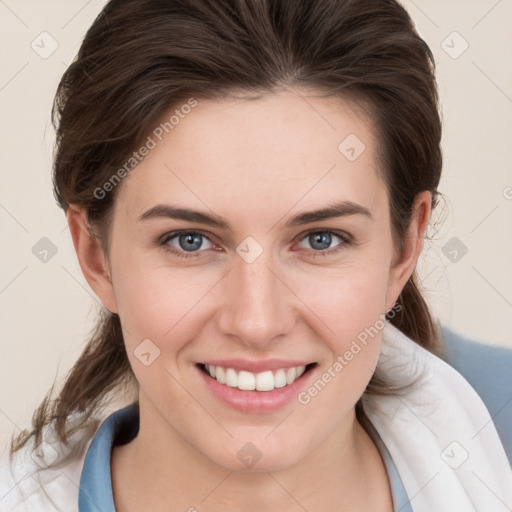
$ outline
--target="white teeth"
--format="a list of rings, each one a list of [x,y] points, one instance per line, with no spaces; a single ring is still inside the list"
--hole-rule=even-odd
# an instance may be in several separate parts
[[[240,371],[238,375],[238,388],[241,390],[254,390],[256,387],[256,380],[254,374],[246,371]]]
[[[287,384],[290,384],[295,380],[297,372],[295,367],[291,367],[293,368],[289,368],[286,372],[286,380]]]
[[[266,371],[257,374],[256,379],[256,389],[259,391],[272,391],[275,387],[273,375],[271,371]]]
[[[215,369],[215,374],[214,378],[216,378],[216,380],[222,384],[225,384],[226,382],[226,373],[223,367],[214,367]]]
[[[232,387],[238,387],[238,376],[235,370],[231,368],[226,369],[226,385]]]
[[[271,391],[291,384],[305,372],[305,366],[293,367],[285,369],[279,369],[275,372],[271,371],[264,371],[256,374],[248,371],[242,371],[238,372],[232,368],[224,368],[219,366],[205,365],[205,368],[212,378],[216,379],[219,383],[224,384],[230,387],[236,387],[241,390]]]
[[[287,385],[286,378],[286,374],[284,369],[279,369],[276,373],[274,377],[274,384],[275,388],[279,388],[283,387]]]

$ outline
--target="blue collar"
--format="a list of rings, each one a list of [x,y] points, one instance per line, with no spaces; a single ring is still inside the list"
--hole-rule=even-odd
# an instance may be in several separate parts
[[[138,404],[133,404],[111,414],[101,425],[88,448],[81,474],[78,507],[79,512],[115,512],[111,478],[111,453],[114,445],[125,444],[132,440],[137,435],[139,428],[139,417]]]
[[[111,479],[111,457],[113,446],[129,443],[138,434],[139,426],[139,415],[138,404],[135,403],[111,414],[101,425],[94,437],[88,449],[83,465],[80,482],[79,497],[79,512],[116,512],[114,504]],[[395,511],[406,512],[413,512],[411,505],[400,477],[391,457],[385,445],[375,429],[371,428],[369,433],[376,444],[383,458],[390,481]]]

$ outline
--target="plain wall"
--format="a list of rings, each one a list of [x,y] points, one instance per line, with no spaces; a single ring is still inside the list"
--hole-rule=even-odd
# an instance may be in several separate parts
[[[79,354],[93,324],[98,305],[79,268],[63,212],[56,206],[51,187],[51,157],[54,135],[50,122],[51,103],[60,77],[75,55],[85,32],[104,4],[104,0],[5,0],[0,3],[0,65],[1,151],[0,223],[2,234],[2,264],[0,268],[0,310],[2,356],[0,360],[0,443],[3,448],[12,432],[28,427],[31,414],[55,379],[63,377]],[[444,123],[444,172],[440,188],[447,200],[440,203],[437,215],[444,223],[429,230],[434,240],[426,242],[418,270],[428,301],[442,323],[474,339],[489,343],[512,346],[512,29],[512,2],[491,0],[416,0],[404,3],[436,57]],[[46,263],[37,258],[42,249],[50,250]],[[56,42],[59,47],[48,56]]]

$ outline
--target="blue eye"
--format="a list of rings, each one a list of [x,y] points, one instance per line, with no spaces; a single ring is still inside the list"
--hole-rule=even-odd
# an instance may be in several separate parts
[[[197,257],[201,255],[202,250],[210,249],[215,247],[207,235],[199,231],[180,231],[164,235],[158,243],[166,250],[176,256],[184,258]],[[308,251],[312,257],[323,256],[328,256],[343,250],[343,248],[351,244],[351,238],[348,234],[334,230],[326,229],[321,230],[317,229],[309,232],[300,238],[300,244],[305,242],[314,249]],[[332,247],[330,247],[335,239],[339,239],[338,243]],[[299,244],[299,247],[308,249],[309,248]],[[204,246],[205,241],[211,245]]]
[[[161,243],[163,245],[170,251],[183,257],[190,257],[195,255],[193,254],[183,254],[183,252],[188,253],[197,253],[203,244],[203,240],[207,240],[211,244],[210,240],[202,232],[188,231],[182,231],[165,236]],[[176,241],[178,245],[171,243],[171,241]]]
[[[349,245],[350,241],[348,235],[334,230],[325,229],[323,230],[310,231],[300,242],[305,241],[314,249],[313,256],[326,256],[337,252],[343,249],[344,246]],[[333,237],[341,241],[333,247],[329,247],[333,242]]]

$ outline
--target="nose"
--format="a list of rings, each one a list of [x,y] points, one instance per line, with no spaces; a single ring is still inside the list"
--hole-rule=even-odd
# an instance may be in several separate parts
[[[277,338],[290,332],[295,323],[295,310],[294,303],[296,298],[283,279],[273,267],[271,259],[264,251],[254,262],[248,263],[241,257],[235,255],[233,267],[223,281],[223,292],[224,298],[218,320],[219,328],[223,334],[237,337],[244,344],[253,348],[264,349],[273,344]]]

